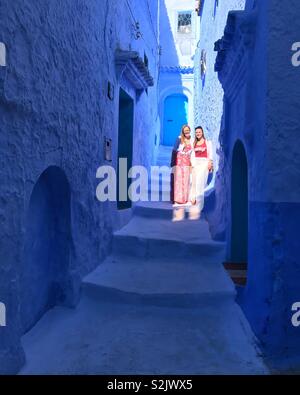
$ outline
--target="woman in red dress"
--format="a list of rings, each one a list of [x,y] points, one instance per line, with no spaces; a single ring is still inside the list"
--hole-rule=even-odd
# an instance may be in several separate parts
[[[174,173],[174,204],[185,204],[189,202],[190,185],[191,165],[191,160],[190,160],[193,147],[193,142],[191,136],[191,128],[187,125],[183,125],[179,138],[178,145],[176,152],[175,166]]]

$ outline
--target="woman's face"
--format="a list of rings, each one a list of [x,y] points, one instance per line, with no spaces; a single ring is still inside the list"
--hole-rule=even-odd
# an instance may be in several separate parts
[[[203,133],[202,129],[196,129],[195,134],[197,139],[201,139],[203,137]]]
[[[189,139],[191,134],[191,132],[189,128],[187,127],[185,127],[183,131],[185,138]]]

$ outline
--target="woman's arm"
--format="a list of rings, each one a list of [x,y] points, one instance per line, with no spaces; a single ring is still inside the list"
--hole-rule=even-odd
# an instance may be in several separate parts
[[[212,142],[210,141],[206,141],[207,149],[208,164],[208,168],[209,172],[212,172],[214,170],[213,163],[213,157]]]
[[[212,143],[209,139],[207,142],[206,140],[207,150],[207,156],[209,160],[213,161],[213,154]]]
[[[177,152],[180,144],[180,137],[178,137],[175,142],[174,146],[173,147],[173,151]]]

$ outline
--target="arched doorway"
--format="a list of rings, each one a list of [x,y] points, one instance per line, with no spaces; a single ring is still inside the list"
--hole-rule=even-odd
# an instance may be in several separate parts
[[[163,129],[162,141],[162,145],[169,146],[173,146],[180,132],[182,125],[188,123],[188,99],[185,95],[181,94],[173,94],[165,98],[164,104]]]
[[[231,191],[231,247],[231,262],[236,264],[236,268],[242,275],[240,280],[243,286],[246,281],[246,273],[248,258],[248,169],[247,158],[244,146],[242,142],[239,139],[234,146],[232,158]]]
[[[66,176],[60,168],[52,166],[42,173],[34,187],[30,200],[26,221],[26,229],[23,264],[21,278],[21,316],[23,333],[28,331],[41,317],[46,311],[56,305],[64,302],[68,288],[70,247],[70,189]]]

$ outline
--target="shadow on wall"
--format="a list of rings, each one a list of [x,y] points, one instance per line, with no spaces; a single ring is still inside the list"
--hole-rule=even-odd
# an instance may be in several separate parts
[[[29,204],[26,221],[26,231],[21,279],[21,321],[23,333],[31,329],[46,311],[56,305],[65,303],[70,287],[70,281],[69,274],[71,234],[70,223],[70,188],[67,178],[61,169],[53,166],[44,171],[34,187]]]

